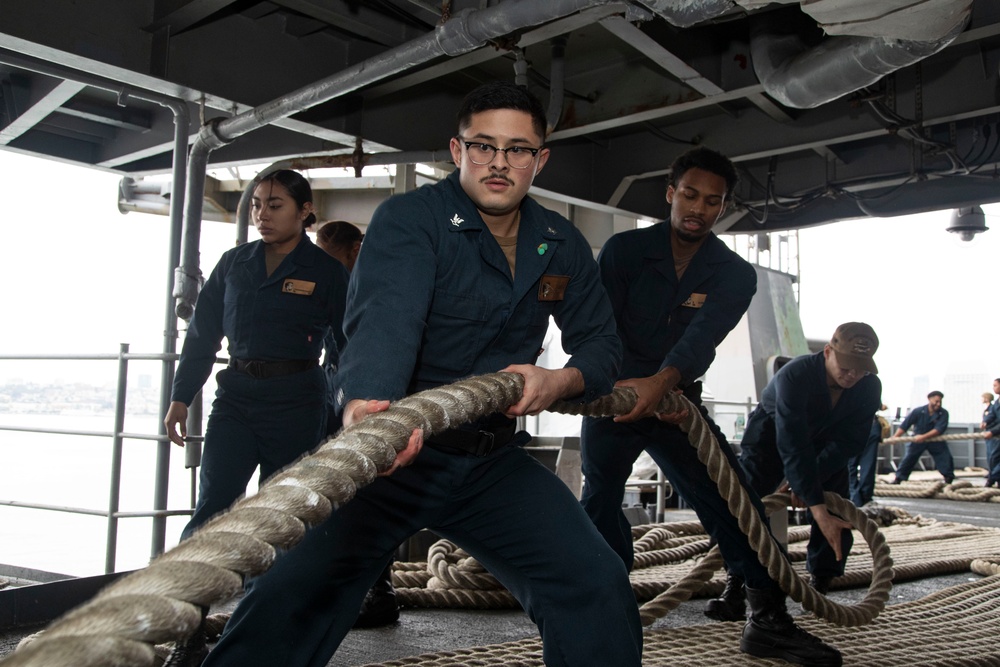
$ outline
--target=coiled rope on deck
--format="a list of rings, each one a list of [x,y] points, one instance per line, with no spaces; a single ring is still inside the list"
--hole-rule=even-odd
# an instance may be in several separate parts
[[[983,502],[1000,503],[1000,489],[977,486],[965,480],[955,481],[949,484],[942,481],[904,481],[894,485],[877,479],[873,495],[880,497],[895,497],[944,499],[969,502]]]
[[[308,525],[316,525],[329,516],[333,505],[350,501],[358,489],[372,482],[378,473],[388,469],[414,429],[423,429],[425,436],[504,410],[521,398],[524,378],[510,372],[476,377],[409,396],[391,405],[388,409],[347,428],[302,459],[264,482],[256,495],[235,502],[229,511],[206,524],[194,535],[152,562],[148,568],[124,577],[100,592],[95,598],[53,622],[44,632],[0,662],[5,667],[152,667],[155,659],[153,644],[190,637],[202,621],[200,607],[235,596],[241,588],[241,577],[265,572],[275,560],[276,548],[288,549],[301,540]],[[688,419],[681,425],[746,533],[772,575],[792,597],[817,614],[843,626],[868,622],[884,608],[892,578],[888,550],[875,525],[842,499],[827,493],[827,504],[862,532],[878,565],[867,597],[855,607],[839,606],[816,593],[795,574],[754,509],[699,412],[681,395],[669,394],[658,408],[664,413],[688,409]],[[623,388],[587,406],[588,414],[625,414],[636,404],[633,390]],[[581,407],[562,402],[555,410],[584,415]]]
[[[906,481],[899,484],[889,484],[877,479],[874,491],[875,496],[883,497],[940,498],[952,500],[972,502],[1000,502],[1000,489],[983,488],[977,487],[966,481],[957,481],[949,484],[939,481],[926,482]],[[977,432],[973,433],[959,433],[943,434],[920,442],[942,442],[987,439],[989,432]],[[915,442],[919,436],[901,436],[882,440],[880,444],[889,445]]]
[[[962,433],[942,434],[934,437],[921,440],[921,442],[936,442],[966,440],[987,439],[987,432],[978,432],[974,433]],[[883,439],[880,444],[889,445],[916,442],[919,436],[900,436],[898,437],[892,437]]]

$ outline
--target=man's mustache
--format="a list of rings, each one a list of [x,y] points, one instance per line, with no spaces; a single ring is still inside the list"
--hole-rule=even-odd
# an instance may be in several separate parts
[[[491,180],[501,180],[512,186],[514,185],[513,181],[507,177],[503,175],[499,174],[493,174],[480,179],[480,183],[484,183]]]

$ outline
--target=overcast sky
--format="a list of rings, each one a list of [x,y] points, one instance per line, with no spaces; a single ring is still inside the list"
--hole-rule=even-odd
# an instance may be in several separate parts
[[[1000,377],[1000,223],[1000,206],[985,205],[987,232],[979,235],[973,244],[959,243],[955,234],[946,232],[952,211],[884,219],[861,219],[828,225],[800,232],[802,263],[800,314],[806,336],[818,339],[828,338],[840,322],[855,320],[869,322],[879,336],[880,346],[875,356],[884,388],[884,400],[891,408],[915,406],[910,402],[914,376],[929,375],[931,388],[942,388],[943,374],[983,372],[988,379]],[[981,414],[980,393],[992,389],[989,381],[968,396],[946,395],[945,404],[955,414]]]
[[[5,284],[0,349],[5,353],[115,353],[119,342],[129,342],[134,352],[158,352],[162,349],[167,267],[167,217],[132,213],[121,215],[116,204],[119,176],[0,151],[0,173],[4,194],[5,261],[0,262],[0,276]],[[950,211],[888,219],[864,219],[828,225],[800,232],[801,278],[801,317],[807,338],[827,338],[842,321],[863,320],[874,326],[882,342],[876,357],[890,407],[908,405],[914,376],[929,375],[935,385],[949,368],[983,368],[989,378],[1000,376],[1000,315],[997,310],[1000,276],[1000,206],[986,206],[987,226],[993,228],[971,245],[962,245],[946,232]],[[0,361],[0,382],[11,377],[81,379],[93,375],[95,366],[87,364],[14,364]],[[202,269],[207,276],[221,252],[232,245],[236,229],[230,224],[203,222]],[[113,367],[104,364],[101,373],[113,381]],[[965,399],[948,396],[945,403]]]

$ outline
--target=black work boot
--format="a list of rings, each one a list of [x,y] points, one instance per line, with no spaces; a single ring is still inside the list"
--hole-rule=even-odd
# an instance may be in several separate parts
[[[810,574],[810,585],[818,592],[826,596],[829,592],[833,577],[829,576],[818,576],[814,574]]]
[[[710,618],[718,621],[744,621],[746,617],[746,598],[743,578],[730,572],[727,576],[726,585],[720,597],[708,601],[703,614]]]
[[[398,620],[399,616],[399,607],[397,601],[396,594],[391,581],[391,573],[392,563],[390,562],[370,590],[366,594],[359,615],[354,624],[353,628],[372,628],[388,625]]]
[[[813,667],[842,667],[843,661],[841,653],[818,638],[796,626],[786,609],[784,592],[779,589],[753,589],[746,587],[746,595],[751,611],[750,620],[745,624],[739,650],[750,655],[763,658],[778,658],[797,664]]]

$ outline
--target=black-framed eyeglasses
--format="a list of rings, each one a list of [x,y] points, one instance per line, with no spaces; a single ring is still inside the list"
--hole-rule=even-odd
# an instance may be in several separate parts
[[[516,169],[525,169],[530,166],[542,147],[535,148],[523,146],[513,146],[505,148],[499,148],[489,143],[468,141],[459,135],[457,138],[465,145],[470,160],[477,165],[486,165],[492,162],[498,152],[502,152],[509,166]]]

